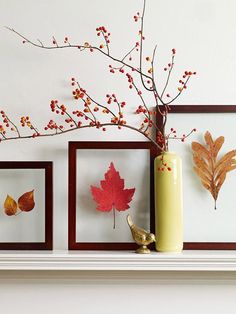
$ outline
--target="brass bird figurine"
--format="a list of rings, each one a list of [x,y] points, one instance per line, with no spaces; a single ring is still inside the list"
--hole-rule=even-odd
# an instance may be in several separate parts
[[[131,231],[134,241],[140,246],[136,251],[136,253],[146,254],[150,253],[150,251],[147,247],[150,243],[155,242],[155,235],[143,229],[136,226],[133,222],[130,216],[131,215],[127,215],[127,221]]]

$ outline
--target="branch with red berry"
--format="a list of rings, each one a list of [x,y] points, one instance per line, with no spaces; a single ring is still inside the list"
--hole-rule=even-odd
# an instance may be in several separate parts
[[[99,44],[94,44],[86,42],[80,45],[71,43],[70,39],[66,36],[61,44],[53,35],[52,45],[45,45],[41,40],[33,41],[24,36],[15,30],[7,27],[8,29],[23,39],[23,43],[32,45],[38,48],[47,49],[65,49],[70,48],[78,50],[79,52],[86,51],[93,53],[98,52],[111,61],[108,70],[112,75],[119,75],[127,80],[128,88],[134,95],[137,98],[138,106],[134,113],[141,116],[141,122],[136,126],[129,124],[125,116],[125,108],[128,104],[124,99],[120,100],[115,93],[109,93],[105,96],[103,101],[96,100],[94,96],[80,85],[79,80],[72,78],[70,83],[73,87],[72,95],[76,102],[76,110],[70,110],[63,104],[59,105],[58,100],[52,100],[50,105],[51,111],[57,115],[63,116],[63,120],[59,119],[60,123],[51,119],[46,125],[42,133],[31,122],[29,117],[22,117],[20,121],[22,127],[28,127],[31,131],[29,135],[22,135],[17,127],[8,117],[5,112],[1,111],[3,123],[0,127],[0,135],[1,141],[17,139],[51,136],[62,134],[84,128],[94,127],[105,132],[107,127],[114,126],[119,129],[128,128],[141,134],[151,141],[162,151],[168,150],[168,142],[172,139],[178,139],[183,141],[195,131],[195,129],[191,130],[187,135],[177,136],[176,131],[172,129],[167,133],[165,129],[168,114],[170,110],[170,105],[185,91],[192,76],[196,75],[196,72],[186,71],[182,74],[177,86],[176,93],[172,96],[168,91],[169,84],[175,63],[176,49],[172,48],[170,62],[163,69],[167,74],[164,81],[164,86],[161,90],[158,86],[155,79],[154,66],[156,51],[156,46],[154,49],[151,57],[143,54],[145,9],[146,9],[146,0],[144,0],[142,13],[136,13],[133,17],[135,22],[139,23],[138,40],[135,41],[130,50],[120,57],[115,56],[111,52],[111,34],[106,27],[102,26],[96,28],[96,33],[99,39]],[[151,107],[155,106],[164,119],[160,126],[155,120],[156,110],[150,110],[150,106],[146,100],[146,93],[151,93],[153,102]],[[158,135],[154,137],[151,131],[154,127]]]

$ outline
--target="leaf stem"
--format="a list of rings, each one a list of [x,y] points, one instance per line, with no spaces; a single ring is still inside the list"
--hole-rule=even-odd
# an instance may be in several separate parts
[[[113,229],[115,229],[116,225],[116,220],[115,209],[113,206]]]

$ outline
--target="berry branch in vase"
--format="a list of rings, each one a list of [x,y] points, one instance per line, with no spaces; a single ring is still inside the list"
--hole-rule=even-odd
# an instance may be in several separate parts
[[[134,93],[138,103],[135,113],[143,118],[140,124],[139,120],[136,125],[130,124],[126,118],[125,107],[127,107],[127,101],[118,99],[116,93],[107,93],[104,101],[99,101],[82,87],[77,79],[71,78],[71,84],[74,88],[72,92],[76,105],[75,110],[70,110],[63,104],[60,106],[58,100],[52,100],[50,106],[53,113],[57,115],[64,116],[58,122],[51,119],[46,125],[42,133],[32,124],[29,117],[22,117],[20,121],[22,127],[28,127],[31,132],[29,135],[22,135],[18,127],[8,117],[4,111],[1,111],[3,123],[0,127],[0,133],[1,141],[29,138],[52,136],[63,134],[84,128],[96,128],[105,132],[109,126],[116,126],[118,129],[127,128],[139,133],[155,144],[160,151],[167,151],[169,140],[176,139],[183,141],[195,131],[195,129],[189,131],[187,135],[177,136],[176,131],[172,129],[166,133],[166,126],[168,114],[170,110],[170,106],[187,88],[190,78],[196,74],[196,72],[186,71],[182,74],[177,86],[175,95],[171,96],[168,90],[175,62],[176,52],[175,47],[171,51],[171,61],[164,67],[163,72],[167,74],[164,80],[164,86],[161,90],[157,84],[155,78],[155,68],[156,46],[153,50],[152,57],[144,56],[143,49],[145,39],[144,32],[144,28],[146,5],[147,0],[144,0],[142,13],[137,12],[133,17],[134,21],[139,24],[138,38],[127,52],[121,57],[115,56],[111,51],[111,34],[104,25],[96,28],[96,34],[99,39],[99,44],[97,45],[86,42],[82,44],[73,44],[67,35],[61,44],[54,35],[52,38],[52,44],[46,45],[40,40],[33,41],[12,28],[7,27],[10,31],[14,33],[22,39],[24,44],[29,44],[38,48],[50,50],[65,49],[70,48],[80,52],[87,51],[91,54],[99,53],[112,62],[107,69],[113,75],[119,75],[127,80],[129,90]],[[152,107],[156,107],[158,111],[163,117],[163,122],[156,121],[156,111],[151,110]],[[153,103],[146,102],[147,92],[152,94]],[[157,130],[157,136],[152,135],[152,129]]]

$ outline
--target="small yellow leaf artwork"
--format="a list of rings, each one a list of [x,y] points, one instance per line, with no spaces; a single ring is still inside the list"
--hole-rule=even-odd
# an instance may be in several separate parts
[[[9,216],[16,215],[17,211],[17,205],[16,201],[10,196],[8,194],[4,203],[4,210],[5,214]]]
[[[11,216],[16,216],[21,213],[24,212],[28,212],[32,210],[35,206],[34,195],[34,190],[31,191],[27,192],[26,192],[22,195],[19,198],[17,203],[11,196],[7,195],[7,196],[4,203],[4,211],[6,215]],[[19,208],[19,212],[18,210]]]
[[[200,179],[203,186],[206,189],[210,192],[214,200],[215,204],[215,209],[217,209],[216,204],[218,198],[219,192],[222,186],[225,181],[227,173],[235,169],[236,169],[236,160],[234,159],[236,155],[236,150],[233,150],[227,153],[220,158],[217,158],[219,152],[221,148],[224,143],[225,138],[222,136],[219,137],[214,141],[210,132],[208,130],[204,136],[205,142],[205,146],[197,142],[192,142],[192,146],[193,160],[195,165],[193,169]]]

